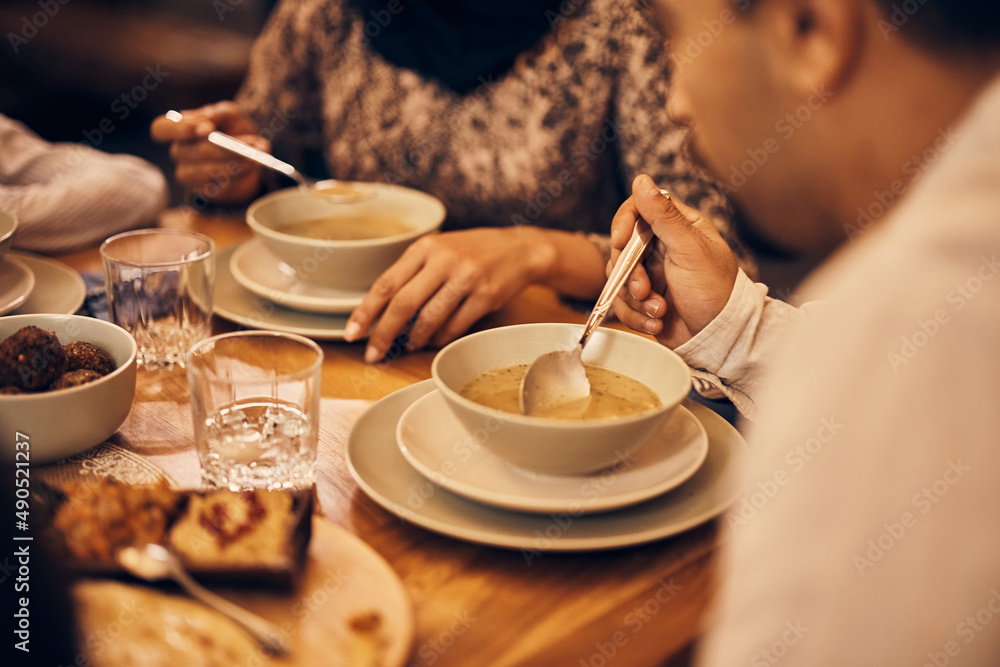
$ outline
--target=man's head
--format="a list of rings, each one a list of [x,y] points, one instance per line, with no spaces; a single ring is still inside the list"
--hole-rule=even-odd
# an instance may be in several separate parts
[[[930,166],[919,156],[943,133],[947,133],[978,90],[1000,66],[1000,20],[984,0],[708,0],[654,0],[671,43],[674,64],[669,110],[678,120],[692,124],[694,150],[753,221],[757,231],[780,247],[822,255],[849,239],[851,226],[869,223],[868,205],[886,191],[895,199],[908,187],[911,177]]]

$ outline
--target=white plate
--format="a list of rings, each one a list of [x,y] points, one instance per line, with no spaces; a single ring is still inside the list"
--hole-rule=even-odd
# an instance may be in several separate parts
[[[8,257],[0,261],[0,315],[8,313],[21,305],[25,302],[35,285],[35,275],[22,261],[14,257]]]
[[[684,404],[704,426],[709,439],[709,452],[704,464],[688,481],[671,491],[645,502],[615,511],[577,516],[571,513],[543,515],[514,512],[471,501],[435,485],[408,464],[396,444],[395,432],[398,419],[410,404],[435,388],[433,381],[429,380],[399,390],[375,403],[359,417],[349,435],[346,454],[350,471],[362,490],[383,508],[409,522],[452,537],[495,546],[537,551],[574,551],[608,549],[640,544],[664,538],[688,530],[717,516],[737,499],[747,459],[746,443],[734,428],[708,408],[689,401]]]
[[[617,463],[609,469],[589,475],[556,476],[537,473],[519,468],[498,457],[468,432],[453,415],[440,391],[435,390],[412,403],[397,421],[396,441],[405,459],[422,474],[437,485],[455,493],[486,504],[513,510],[536,513],[562,512],[580,514],[613,510],[647,500],[673,489],[691,477],[703,463],[708,453],[708,437],[702,424],[684,406],[679,406],[668,422],[634,455]]]
[[[241,244],[232,254],[229,263],[230,272],[235,280],[252,293],[286,307],[318,313],[349,313],[363,300],[367,290],[353,290],[320,286],[298,279],[294,269],[271,253],[261,240],[255,238]]]
[[[342,339],[348,317],[343,315],[311,313],[282,307],[247,290],[236,281],[229,268],[230,258],[238,246],[223,249],[218,252],[216,281],[214,295],[214,312],[220,316],[250,328],[295,333],[316,339],[329,340]]]
[[[31,270],[35,278],[35,286],[26,300],[12,314],[73,314],[83,305],[86,295],[86,286],[80,274],[65,264],[53,259],[19,251],[8,253],[7,257],[19,260]]]

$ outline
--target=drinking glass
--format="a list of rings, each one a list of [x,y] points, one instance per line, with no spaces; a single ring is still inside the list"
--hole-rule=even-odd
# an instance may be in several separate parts
[[[187,365],[195,436],[204,486],[234,489],[297,489],[311,487],[314,483],[320,405],[322,350],[314,341],[298,335],[264,331],[242,331],[210,337],[196,344],[188,354]]]
[[[138,363],[146,368],[169,368],[183,365],[186,353],[192,345],[210,335],[215,268],[215,249],[213,241],[204,235],[186,231],[169,229],[144,229],[119,234],[108,238],[100,248],[105,278],[106,296],[111,320],[132,334],[139,346]]]

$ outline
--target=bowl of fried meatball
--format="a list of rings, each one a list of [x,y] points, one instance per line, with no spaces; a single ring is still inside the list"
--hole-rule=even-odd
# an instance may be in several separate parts
[[[0,412],[2,459],[7,462],[43,463],[63,459],[103,443],[119,429],[130,412],[135,393],[137,345],[133,337],[124,329],[105,321],[77,315],[28,314],[0,317]]]

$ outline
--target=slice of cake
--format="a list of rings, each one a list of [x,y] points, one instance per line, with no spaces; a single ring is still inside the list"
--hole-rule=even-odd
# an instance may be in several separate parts
[[[189,573],[203,581],[224,580],[290,586],[302,569],[311,533],[312,491],[267,490],[236,492],[225,490],[195,491],[173,491],[164,484],[157,486],[133,486],[107,481],[64,484],[49,494],[43,504],[50,505],[49,536],[58,551],[67,557],[71,570],[84,575],[121,574],[115,555],[122,548],[152,543],[166,546],[176,553]]]
[[[170,529],[168,536],[169,545],[191,571],[223,578],[235,572],[245,575],[250,572],[273,579],[284,579],[287,574],[297,570],[309,535],[309,510],[311,506],[309,494],[274,491],[252,491],[234,492],[222,490],[194,494],[189,497],[186,509]]]

